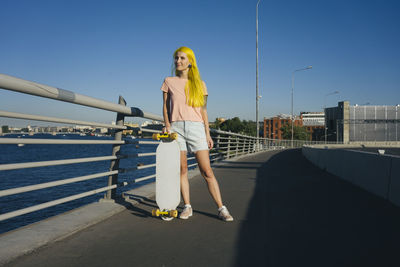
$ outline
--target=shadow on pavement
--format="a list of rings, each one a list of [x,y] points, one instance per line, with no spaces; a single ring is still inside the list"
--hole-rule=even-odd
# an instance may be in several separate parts
[[[134,205],[130,202],[123,199],[121,199],[116,202],[118,203],[125,206],[128,210],[130,210],[132,215],[140,217],[153,217],[152,214],[149,210],[149,209],[144,209],[140,208],[140,205]],[[150,209],[155,209],[158,208],[158,207],[155,200],[145,197],[137,195],[125,193],[125,197],[129,197],[129,199],[133,200],[139,203],[143,206],[146,206],[152,208]],[[193,210],[194,214],[195,213],[204,215],[214,219],[219,219],[217,215],[206,212],[196,209]],[[180,212],[184,208],[182,203],[180,203],[180,204],[177,208]]]
[[[282,151],[271,158],[257,171],[257,185],[249,207],[246,220],[242,223],[237,246],[236,261],[236,266],[352,266],[400,266],[399,250],[400,246],[400,209],[386,201],[319,169],[306,160],[301,154],[301,149]]]
[[[224,163],[222,164],[216,164],[212,166],[214,170],[215,169],[249,169],[251,170],[255,168],[259,165],[260,165],[260,162],[256,162],[234,161],[226,161],[221,163]]]
[[[135,204],[137,203],[136,202],[149,207],[153,208],[157,208],[156,202],[153,200],[149,198],[142,196],[133,194],[125,193],[124,194],[125,198],[121,198],[116,202],[118,203],[125,206],[130,212],[131,210],[131,214],[140,217],[152,217],[152,213],[147,210],[140,208],[140,206]]]

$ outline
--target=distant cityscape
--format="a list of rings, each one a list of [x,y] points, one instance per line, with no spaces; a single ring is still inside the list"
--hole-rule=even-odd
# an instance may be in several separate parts
[[[66,126],[34,126],[28,125],[25,127],[15,127],[4,125],[0,127],[0,134],[15,133],[25,133],[33,135],[33,134],[46,133],[54,134],[63,133],[75,133],[91,135],[112,135],[113,129],[108,128],[104,127],[100,127],[80,125]],[[159,122],[155,121],[146,121],[141,124],[126,122],[128,123],[123,124],[129,128],[123,131],[123,134],[133,135],[136,131],[136,133],[142,128],[146,129],[150,129],[161,130],[163,124]],[[115,126],[115,121],[110,124]]]
[[[310,141],[325,141],[345,143],[354,142],[366,142],[382,141],[387,142],[396,141],[400,141],[400,105],[393,106],[381,105],[350,105],[349,101],[340,101],[336,107],[325,108],[324,112],[304,112],[294,118],[294,126],[303,126],[310,134]],[[291,123],[291,116],[282,114],[271,118],[264,118],[264,137],[274,139],[282,139],[282,127],[287,124]]]
[[[343,101],[338,103],[337,107],[330,107],[325,109],[324,112],[301,112],[299,116],[294,116],[293,121],[294,126],[304,127],[309,134],[310,141],[330,141],[343,143],[365,141],[400,141],[400,105],[393,106],[353,105],[352,107],[348,101]],[[0,129],[0,135],[11,133],[27,133],[32,135],[38,133],[50,133],[54,134],[63,133],[78,133],[84,135],[113,135],[113,128],[78,125],[70,126],[38,126],[14,127],[3,125]],[[292,123],[292,119],[290,115],[284,114],[280,114],[273,117],[265,118],[260,122],[260,136],[271,139],[284,139],[282,131],[283,127]],[[146,121],[140,124],[126,122],[127,129],[122,131],[124,135],[141,135],[141,129],[161,130],[164,123],[156,121]],[[216,120],[222,123],[227,119],[218,117]],[[210,122],[210,127],[215,128],[214,122]]]

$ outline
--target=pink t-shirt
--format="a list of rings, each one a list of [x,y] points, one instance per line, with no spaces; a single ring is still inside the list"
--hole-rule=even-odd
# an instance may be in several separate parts
[[[202,122],[204,121],[201,115],[201,107],[194,107],[187,105],[186,100],[185,90],[185,86],[188,80],[186,79],[182,79],[178,77],[166,77],[161,87],[161,91],[169,93],[170,97],[171,105],[170,104],[171,109],[170,112],[171,116],[170,120],[171,122],[178,121],[189,121]],[[206,86],[203,81],[204,91],[204,95],[208,95]]]

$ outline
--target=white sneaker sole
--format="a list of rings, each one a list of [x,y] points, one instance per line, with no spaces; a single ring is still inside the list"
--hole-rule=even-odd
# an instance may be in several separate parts
[[[189,215],[184,217],[180,216],[178,217],[181,219],[187,220],[185,219],[187,219],[193,215],[193,213],[192,211]]]

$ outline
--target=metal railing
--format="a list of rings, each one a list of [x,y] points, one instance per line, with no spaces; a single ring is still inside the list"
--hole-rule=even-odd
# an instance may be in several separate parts
[[[17,92],[95,108],[109,111],[116,112],[116,124],[108,124],[45,116],[4,111],[0,110],[0,117],[21,119],[97,127],[113,129],[114,133],[114,140],[91,140],[57,139],[8,138],[6,137],[0,138],[0,145],[11,144],[30,144],[35,145],[39,144],[54,145],[60,144],[69,145],[75,144],[94,145],[102,145],[107,144],[112,145],[111,155],[56,160],[25,162],[18,162],[6,164],[0,164],[0,171],[64,165],[101,161],[110,161],[110,170],[60,180],[32,185],[0,190],[0,197],[8,196],[48,188],[104,177],[108,177],[108,185],[96,189],[24,208],[0,214],[0,222],[11,218],[82,198],[102,192],[106,192],[104,199],[111,202],[117,198],[117,188],[155,178],[155,174],[138,177],[127,182],[119,182],[118,175],[143,169],[155,167],[155,163],[127,168],[119,168],[120,159],[137,158],[155,156],[155,152],[128,154],[121,154],[121,146],[134,144],[139,145],[154,145],[160,143],[156,141],[150,141],[137,139],[133,140],[122,139],[122,130],[134,129],[123,124],[126,117],[139,117],[159,121],[164,121],[161,116],[145,112],[138,108],[132,107],[127,107],[124,99],[120,96],[118,104],[79,94],[70,91],[12,77],[0,73],[0,88]],[[270,149],[282,149],[290,147],[290,141],[274,140],[254,137],[212,129],[211,133],[215,143],[215,148],[210,151],[210,158],[212,162]],[[311,145],[311,142],[294,141],[294,147],[299,147],[306,143]],[[155,130],[140,129],[144,132],[160,132]],[[188,168],[195,167],[198,163],[188,164]],[[189,162],[195,157],[188,157]]]

